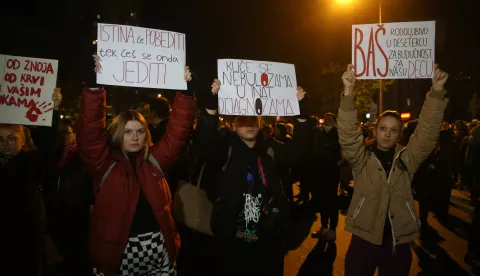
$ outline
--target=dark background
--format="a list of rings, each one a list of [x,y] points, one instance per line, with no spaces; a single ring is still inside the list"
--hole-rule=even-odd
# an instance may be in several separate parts
[[[62,88],[66,106],[74,106],[80,92],[82,79],[91,84],[95,82],[92,57],[96,47],[91,42],[96,39],[96,22],[135,25],[185,33],[187,38],[187,62],[199,78],[198,85],[207,93],[216,74],[216,59],[221,58],[236,58],[295,63],[298,84],[303,86],[311,96],[315,112],[319,115],[338,108],[338,97],[341,86],[340,75],[350,60],[351,46],[351,24],[378,23],[378,0],[358,0],[347,6],[340,6],[333,0],[181,0],[174,1],[147,0],[29,0],[4,2],[0,12],[2,35],[0,53],[14,55],[59,59],[58,85]],[[480,37],[478,16],[474,0],[383,0],[383,22],[421,21],[436,20],[436,61],[451,75],[448,85],[451,102],[446,118],[451,119],[472,119],[467,108],[474,92],[478,94],[479,74],[478,42]],[[418,114],[424,96],[430,85],[428,80],[397,80],[385,95],[385,107]],[[160,93],[169,97],[174,94],[169,91],[155,91],[150,89],[118,88],[108,100],[118,109],[125,108],[134,101],[142,100]],[[406,98],[410,98],[413,104],[406,106]]]

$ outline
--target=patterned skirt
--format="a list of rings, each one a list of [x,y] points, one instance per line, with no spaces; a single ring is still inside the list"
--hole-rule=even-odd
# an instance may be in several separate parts
[[[128,243],[125,249],[118,274],[120,276],[175,276],[176,272],[173,264],[170,263],[169,257],[164,244],[164,238],[162,232],[150,232],[129,238]],[[93,267],[93,276],[102,276],[103,274]]]

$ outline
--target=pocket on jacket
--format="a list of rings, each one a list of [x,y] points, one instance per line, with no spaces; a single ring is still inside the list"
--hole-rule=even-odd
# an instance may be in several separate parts
[[[415,223],[419,226],[419,222],[420,223],[418,216],[417,218],[415,207],[412,206],[409,201],[406,201],[406,205],[411,217]]]
[[[368,198],[362,195],[355,208],[350,216],[350,222],[353,223],[352,227],[369,233],[373,232],[374,226],[375,228],[376,217],[378,206],[378,200],[375,198]]]

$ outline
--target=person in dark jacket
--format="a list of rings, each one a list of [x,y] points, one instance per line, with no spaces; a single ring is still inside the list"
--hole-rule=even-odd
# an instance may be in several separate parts
[[[88,222],[90,207],[93,203],[93,183],[79,154],[79,150],[76,142],[74,130],[70,120],[63,120],[58,131],[56,144],[45,184],[43,191],[46,207],[48,228],[57,247],[65,262],[64,268],[69,275],[85,275],[89,269],[88,264]]]
[[[154,143],[158,142],[162,138],[166,131],[170,115],[171,107],[170,102],[165,97],[161,97],[155,99],[148,103],[141,103],[137,109],[145,118],[149,126],[149,128],[152,138],[152,142]]]
[[[313,186],[313,202],[320,207],[321,223],[321,228],[317,231],[311,234],[313,238],[322,238],[326,240],[334,240],[336,237],[336,228],[338,224],[338,187],[340,180],[340,171],[341,152],[337,128],[336,117],[333,113],[327,113],[324,117],[324,123],[321,127],[316,129],[313,139],[313,158],[309,168],[310,176],[317,181]]]
[[[296,160],[298,155],[303,154],[302,150],[292,151],[292,146],[298,144],[304,146],[306,137],[302,136],[302,123],[296,126],[295,140],[290,144],[276,143],[268,146],[260,133],[260,127],[259,118],[254,116],[235,116],[233,127],[234,133],[222,139],[218,136],[217,127],[218,118],[215,104],[204,112],[198,122],[194,146],[202,155],[208,164],[216,168],[219,176],[219,196],[213,207],[211,226],[217,243],[218,269],[217,275],[283,275],[283,261],[282,238],[289,222],[289,210],[276,164]],[[212,93],[216,95],[220,88],[220,80],[215,80],[212,86]],[[297,96],[300,101],[306,93],[299,87]]]
[[[172,204],[171,195],[165,179],[182,150],[193,125],[193,113],[195,102],[192,91],[177,92],[166,133],[158,143],[152,144],[148,126],[144,118],[136,110],[130,110],[120,113],[106,130],[105,123],[106,93],[104,89],[83,89],[79,117],[76,124],[77,136],[81,156],[94,181],[95,194],[95,204],[90,216],[90,257],[93,268],[93,274],[106,276],[154,274],[175,275],[174,265],[180,245],[180,240],[172,214],[171,208]],[[186,66],[184,76],[186,82],[191,80],[190,70]],[[100,73],[100,58],[96,57],[96,72]]]
[[[36,127],[32,129],[33,141],[38,141],[36,149],[32,148],[33,144],[27,142],[27,135],[28,131],[24,125],[0,124],[0,173],[4,198],[1,202],[2,218],[2,234],[3,238],[2,247],[6,253],[1,262],[3,268],[10,268],[15,274],[32,276],[41,275],[46,265],[52,263],[48,253],[54,252],[56,248],[50,248],[53,244],[47,230],[44,206],[41,189],[44,184],[44,173],[47,168],[45,164],[49,158],[54,139],[54,130],[58,122],[58,110],[61,100],[61,94],[56,92],[52,97],[54,101],[54,108],[52,122],[52,127]]]
[[[476,205],[473,216],[472,221],[471,228],[468,241],[468,249],[467,254],[465,257],[465,262],[472,266],[472,270],[476,273],[480,273],[480,205],[478,202],[478,198],[476,198]],[[471,132],[471,136],[469,140],[468,147],[465,158],[465,163],[466,169],[470,171],[475,185],[478,190],[480,183],[480,172],[478,169],[480,166],[480,126],[476,126]]]

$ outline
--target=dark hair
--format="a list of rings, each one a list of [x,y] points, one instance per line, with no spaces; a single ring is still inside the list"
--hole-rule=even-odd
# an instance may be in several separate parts
[[[333,118],[335,122],[337,122],[337,118],[336,115],[330,112],[329,112],[325,114],[324,117],[324,118],[328,117],[332,117]]]
[[[418,124],[418,121],[416,120],[412,120],[407,123],[405,128],[402,131],[402,133],[400,139],[400,144],[404,146],[406,146],[408,143],[416,128]]]
[[[282,137],[285,137],[287,133],[287,129],[285,124],[283,123],[277,123],[275,127],[279,129],[280,133],[281,138]]]
[[[265,125],[262,127],[262,131],[267,134],[270,134],[270,136],[273,132],[273,128],[269,125]]]
[[[381,120],[387,117],[392,117],[398,120],[400,124],[400,128],[402,128],[402,120],[400,115],[398,112],[391,110],[387,110],[379,115],[376,121],[375,129],[376,128],[377,128]]]
[[[163,97],[162,97],[155,99],[151,102],[150,107],[150,111],[155,113],[159,118],[168,118],[170,115],[170,110],[171,108],[169,100]]]

